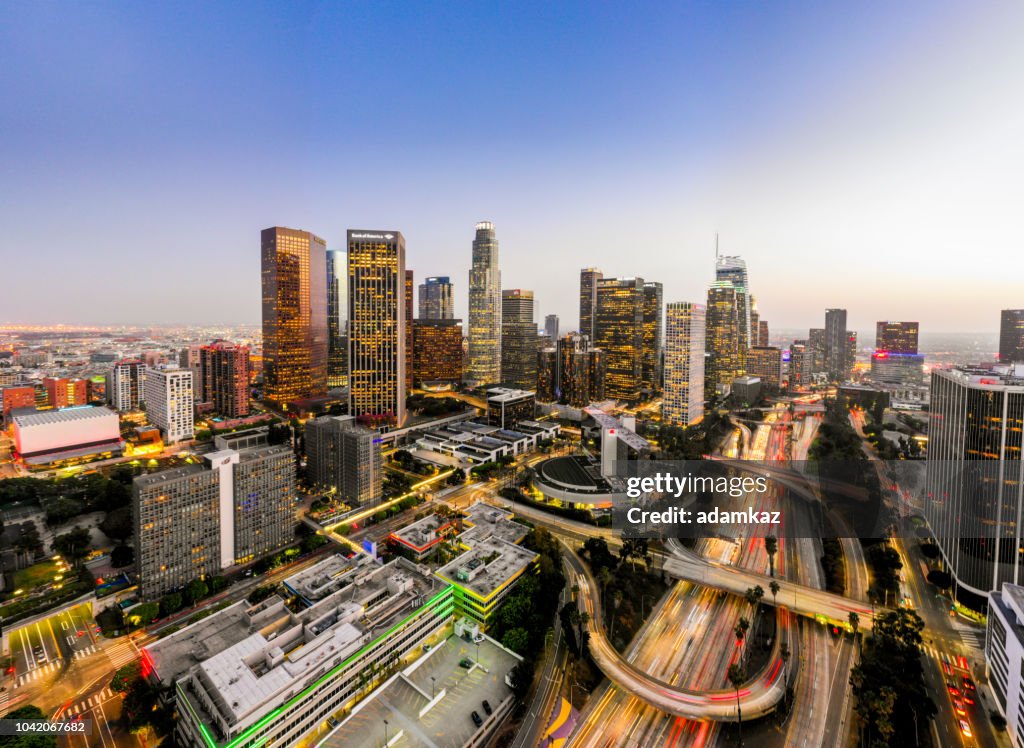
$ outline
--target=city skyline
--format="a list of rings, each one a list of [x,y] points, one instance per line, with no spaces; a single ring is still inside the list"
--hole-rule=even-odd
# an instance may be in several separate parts
[[[851,330],[868,330],[878,319],[917,319],[928,333],[991,330],[1001,309],[1021,306],[1013,282],[1024,270],[1011,180],[1024,160],[1024,149],[1016,136],[1024,111],[1013,94],[1024,81],[1023,52],[1013,43],[1024,9],[1010,3],[967,9],[951,3],[912,7],[804,10],[797,6],[587,12],[585,6],[451,9],[299,7],[247,9],[244,29],[234,8],[68,7],[60,15],[31,5],[0,9],[13,72],[0,85],[8,99],[26,103],[5,113],[4,259],[7,278],[0,323],[256,323],[260,301],[251,289],[260,272],[252,232],[268,225],[300,226],[326,238],[328,249],[342,249],[346,230],[359,225],[397,225],[409,239],[409,265],[420,276],[455,277],[455,316],[467,320],[467,236],[476,221],[493,220],[501,234],[503,286],[535,289],[538,319],[554,312],[571,329],[578,309],[563,290],[575,286],[580,268],[594,264],[613,277],[638,276],[663,282],[665,302],[700,301],[712,274],[715,231],[723,253],[743,256],[758,279],[760,314],[778,329],[808,326],[829,306],[849,309]],[[344,115],[351,104],[384,89],[415,117],[359,124]],[[17,259],[46,253],[59,267],[87,257],[72,274],[48,276],[46,309],[38,309],[33,264]],[[315,57],[283,47],[276,26],[320,40],[359,39]],[[345,175],[370,166],[404,174],[386,194],[354,184]],[[363,53],[384,33],[403,52],[390,64]],[[575,61],[555,65],[563,24],[573,25]],[[195,272],[218,277],[218,294],[199,293]],[[257,179],[288,164],[303,181]],[[316,99],[309,117],[291,118],[292,103]],[[1002,272],[992,277],[982,255],[999,256]],[[159,287],[141,281],[150,265],[162,274]],[[830,283],[837,258],[846,259],[842,283]],[[186,33],[195,41],[184,59],[176,40]],[[486,103],[493,113],[482,128],[473,114]],[[478,189],[480,163],[487,163],[490,189]],[[623,262],[623,238],[637,249]],[[499,28],[484,41],[471,32]],[[276,94],[284,106],[267,108]]]

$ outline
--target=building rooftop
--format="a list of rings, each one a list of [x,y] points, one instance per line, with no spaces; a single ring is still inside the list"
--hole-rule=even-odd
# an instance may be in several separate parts
[[[116,413],[108,408],[100,406],[74,406],[68,408],[28,413],[21,415],[15,415],[12,420],[18,428],[81,421],[112,416],[116,417]]]
[[[318,601],[351,583],[354,577],[360,555],[351,560],[340,554],[337,554],[324,559],[316,564],[283,580],[283,585],[291,592],[302,598],[309,604]]]
[[[537,553],[499,538],[493,535],[478,539],[470,539],[474,544],[470,549],[436,571],[437,576],[470,591],[480,598],[488,599],[515,578],[538,557]],[[464,539],[465,532],[459,539]]]
[[[488,403],[500,403],[535,397],[535,391],[506,388],[492,388],[487,390],[488,398]]]
[[[444,530],[453,526],[453,520],[436,514],[431,514],[392,533],[392,537],[419,552],[426,550],[429,546],[435,543],[442,537]]]
[[[161,681],[168,682],[172,671],[182,676],[187,671],[192,675],[192,688],[202,688],[228,725],[237,725],[289,700],[324,672],[339,665],[423,605],[445,585],[422,567],[400,558],[385,565],[370,564],[359,569],[351,583],[330,594],[300,613],[292,613],[276,595],[251,608],[240,602],[198,623],[206,625],[196,631],[196,623],[147,647]],[[189,697],[189,704],[202,717],[210,715],[200,698]]]
[[[526,526],[512,520],[512,513],[486,503],[478,501],[467,508],[464,524],[470,526],[459,535],[459,540],[465,544],[470,546],[489,537],[494,537],[509,543],[517,544],[527,535],[529,530]]]

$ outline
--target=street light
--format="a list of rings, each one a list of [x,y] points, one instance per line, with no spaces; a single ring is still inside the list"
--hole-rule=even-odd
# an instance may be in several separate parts
[[[436,679],[435,675],[430,677],[432,684],[432,691],[431,698],[433,701],[433,699],[435,695],[435,689]]]
[[[384,748],[388,748],[387,747],[389,743],[388,736],[388,720],[384,718],[383,722],[384,726],[384,738],[385,736]]]

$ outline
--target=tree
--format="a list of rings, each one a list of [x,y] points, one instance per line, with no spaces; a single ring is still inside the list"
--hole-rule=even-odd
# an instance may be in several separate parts
[[[773,579],[769,584],[769,588],[773,596],[773,605],[777,606],[777,595],[781,588],[779,583]]]
[[[122,568],[134,564],[134,551],[131,546],[119,545],[114,547],[110,555],[111,565],[115,568]]]
[[[854,637],[858,645],[858,652],[860,652],[859,622],[860,618],[856,611],[850,611],[848,618],[850,627]]]
[[[746,674],[743,668],[738,664],[732,664],[729,668],[727,676],[729,682],[735,690],[737,707],[737,731],[740,745],[742,745],[742,725],[741,706],[739,692],[740,686],[746,682]]]
[[[148,625],[159,616],[159,605],[154,602],[146,602],[133,607],[128,614],[129,621],[139,626],[144,626]]]
[[[789,647],[787,643],[783,642],[780,646],[780,655],[783,665],[783,676],[784,696],[784,700],[788,702],[788,694],[789,690],[788,685],[788,681],[786,675],[786,668],[791,655]]]
[[[161,617],[165,617],[181,610],[183,603],[182,595],[178,592],[172,592],[163,596],[159,603],[159,612]]]
[[[773,535],[769,535],[764,538],[765,549],[769,559],[770,569],[770,576],[774,578],[775,572],[775,558],[778,548],[778,539]]]
[[[205,598],[209,593],[209,588],[206,582],[200,579],[193,579],[186,587],[185,596],[189,604],[193,604]]]
[[[129,691],[133,682],[141,676],[141,668],[139,660],[134,660],[116,670],[110,684],[110,688],[114,691],[123,695]]]
[[[131,537],[133,532],[132,513],[132,508],[129,506],[121,506],[107,512],[103,519],[99,525],[99,529],[110,538],[119,541],[123,541]]]
[[[506,648],[520,654],[528,652],[530,636],[526,629],[519,627],[515,627],[506,632],[501,641]]]
[[[90,547],[90,535],[87,529],[81,528],[76,528],[66,533],[55,537],[52,543],[52,550],[70,560],[72,565],[76,566],[88,555]]]

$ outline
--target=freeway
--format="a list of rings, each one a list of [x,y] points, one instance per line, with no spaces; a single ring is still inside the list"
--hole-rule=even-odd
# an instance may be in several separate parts
[[[773,711],[786,690],[779,675],[783,664],[778,652],[779,636],[775,642],[768,667],[736,692],[731,688],[697,690],[676,686],[652,676],[635,666],[614,649],[604,632],[598,586],[587,568],[572,549],[566,544],[566,557],[574,580],[580,591],[579,604],[590,617],[587,623],[590,653],[600,669],[613,683],[662,711],[689,719],[709,719],[717,721],[727,721],[735,719],[737,700],[746,718],[763,716]],[[787,622],[786,611],[779,609],[780,622]]]

